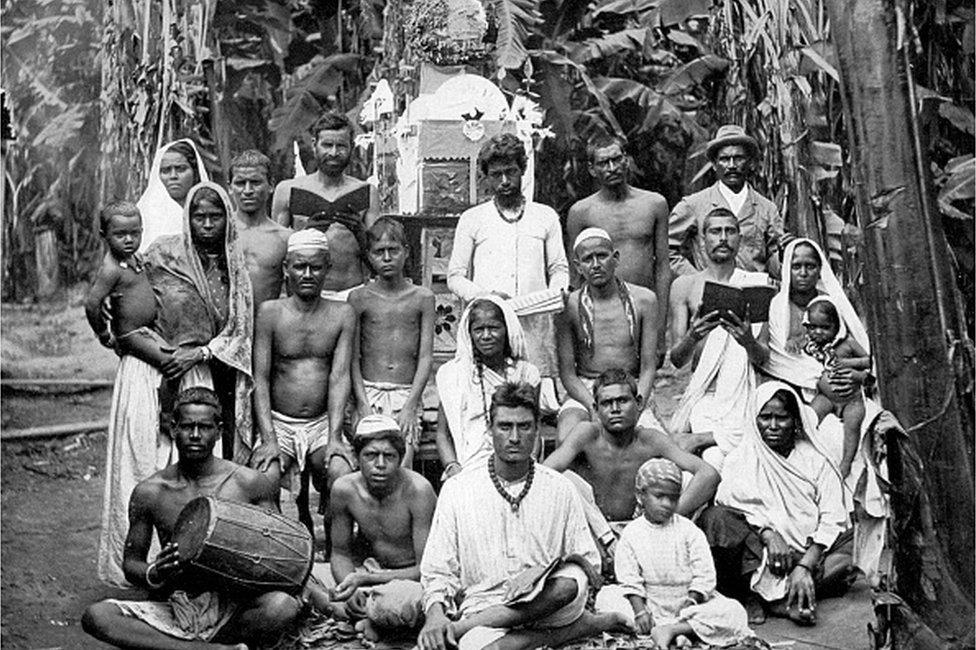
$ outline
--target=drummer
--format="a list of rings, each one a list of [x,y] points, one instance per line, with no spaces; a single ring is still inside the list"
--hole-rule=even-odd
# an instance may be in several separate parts
[[[376,641],[382,633],[417,628],[422,621],[422,612],[419,562],[426,544],[436,500],[432,486],[423,476],[401,465],[406,440],[397,421],[388,415],[372,414],[360,419],[351,442],[359,464],[359,471],[343,476],[335,482],[330,502],[332,547],[331,570],[337,584],[333,598],[346,601],[346,613],[353,618],[364,618],[366,637]]]
[[[88,607],[81,622],[86,632],[104,642],[121,647],[158,648],[247,648],[246,643],[273,642],[294,623],[301,609],[301,600],[280,591],[239,599],[203,589],[182,571],[178,546],[171,539],[179,513],[194,498],[206,496],[276,509],[277,486],[262,473],[212,455],[220,433],[220,404],[214,391],[200,387],[186,389],[177,396],[172,423],[179,460],[137,484],[130,497],[129,528],[124,550],[123,571],[128,582],[151,591],[152,601],[103,600]],[[163,547],[151,563],[147,561],[154,529]]]

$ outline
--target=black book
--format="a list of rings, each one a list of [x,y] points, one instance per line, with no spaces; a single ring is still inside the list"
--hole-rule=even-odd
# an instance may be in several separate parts
[[[714,282],[706,281],[703,292],[702,301],[698,314],[704,315],[714,311],[735,313],[742,321],[747,319],[751,322],[766,322],[769,317],[769,305],[772,298],[777,292],[776,288],[770,285],[760,285],[741,287],[735,287],[728,285]]]

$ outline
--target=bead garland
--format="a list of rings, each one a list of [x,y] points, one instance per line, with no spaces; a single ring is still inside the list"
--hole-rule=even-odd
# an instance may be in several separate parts
[[[534,476],[534,469],[535,463],[531,462],[528,473],[526,476],[525,484],[520,492],[517,496],[512,496],[502,485],[497,475],[495,468],[495,456],[490,456],[488,463],[488,470],[494,486],[499,493],[510,505],[513,513],[517,512],[521,502],[527,495],[531,487]]]

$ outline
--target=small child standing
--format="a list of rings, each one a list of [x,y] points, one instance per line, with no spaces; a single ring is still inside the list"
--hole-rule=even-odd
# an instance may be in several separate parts
[[[703,532],[688,519],[675,513],[682,483],[681,471],[675,463],[662,457],[647,460],[638,470],[635,483],[641,516],[628,524],[622,533],[615,552],[615,572],[619,585],[604,586],[597,598],[597,610],[622,610],[626,605],[621,600],[625,597],[638,634],[650,634],[655,647],[665,650],[682,635],[692,640],[696,638],[709,645],[724,646],[756,636],[748,626],[746,611],[741,604],[716,592],[716,572],[710,548]]]
[[[870,356],[849,333],[847,325],[840,316],[836,306],[829,297],[821,296],[810,301],[803,318],[807,339],[802,351],[824,365],[824,371],[818,383],[818,391],[810,404],[821,422],[827,414],[834,412],[842,419],[844,432],[843,450],[840,466],[841,477],[846,479],[857,451],[865,409],[862,387],[866,374],[871,368]],[[839,397],[830,382],[839,372],[850,371],[855,386],[851,395]]]
[[[123,549],[128,527],[127,509],[130,495],[135,485],[176,459],[170,438],[160,435],[158,392],[162,378],[160,368],[171,359],[172,348],[152,329],[156,316],[156,299],[140,260],[136,252],[141,243],[142,223],[138,207],[128,202],[114,202],[105,206],[100,213],[100,231],[108,249],[85,300],[86,315],[90,325],[101,343],[116,350],[121,358],[115,381],[109,421],[105,482],[98,566],[98,577],[109,584],[125,585],[122,569]],[[111,303],[111,323],[107,322],[101,307],[107,297]]]
[[[367,230],[368,260],[376,275],[369,283],[351,292],[348,301],[357,313],[358,329],[352,367],[353,393],[358,405],[359,418],[373,413],[387,415],[396,419],[406,438],[406,449],[402,461],[404,467],[411,467],[421,434],[422,396],[432,368],[435,312],[434,295],[429,289],[412,284],[404,275],[408,249],[403,226],[393,218],[381,217]]]

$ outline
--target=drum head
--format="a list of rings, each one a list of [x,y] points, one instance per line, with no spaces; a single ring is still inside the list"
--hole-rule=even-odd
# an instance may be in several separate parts
[[[199,497],[190,501],[181,511],[175,526],[172,540],[178,544],[181,562],[191,561],[197,557],[202,550],[208,537],[212,513],[213,499],[209,497]]]

